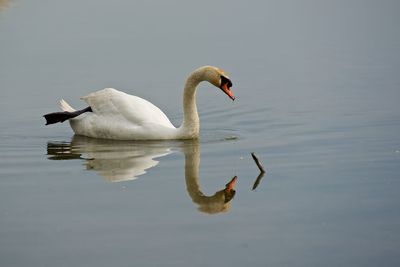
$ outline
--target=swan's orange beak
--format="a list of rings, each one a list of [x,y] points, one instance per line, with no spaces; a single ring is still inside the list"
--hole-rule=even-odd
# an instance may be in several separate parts
[[[231,180],[231,181],[227,183],[225,189],[223,190],[225,198],[224,202],[226,203],[232,200],[235,195],[236,191],[235,192],[234,187],[235,185],[237,180],[237,176],[234,176]]]
[[[226,188],[225,189],[229,190],[233,190],[237,180],[237,176],[234,176],[231,180],[231,181],[226,184]]]
[[[221,75],[221,82],[220,89],[226,94],[233,100],[235,100],[235,97],[230,89],[231,86],[232,88],[232,82],[226,77]]]
[[[235,97],[232,92],[228,86],[228,84],[224,84],[221,86],[221,90],[222,89],[224,93],[226,93],[229,97],[230,98],[234,101],[235,99]]]

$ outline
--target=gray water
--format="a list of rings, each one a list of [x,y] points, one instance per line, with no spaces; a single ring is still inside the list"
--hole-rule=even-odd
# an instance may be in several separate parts
[[[0,3],[0,266],[399,266],[400,230],[400,1],[255,1],[236,3],[229,1],[79,1],[13,0]],[[57,100],[62,97],[78,108],[86,107],[79,97],[95,90],[111,87],[148,99],[166,112],[176,126],[182,119],[181,98],[184,80],[192,70],[203,65],[216,65],[230,74],[237,99],[233,102],[209,84],[202,84],[198,91],[198,104],[201,121],[201,137],[199,141],[135,142],[104,141],[75,136],[67,123],[44,127],[43,114],[57,110]],[[267,170],[256,189],[252,189],[259,172],[251,157],[254,151]],[[234,176],[238,176],[234,194],[226,194],[225,186]]]

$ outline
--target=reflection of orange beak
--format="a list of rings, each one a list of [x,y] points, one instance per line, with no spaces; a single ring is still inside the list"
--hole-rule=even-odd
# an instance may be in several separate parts
[[[226,184],[226,189],[231,190],[233,190],[237,180],[237,176],[234,176],[231,180],[231,181]]]
[[[233,100],[235,100],[235,97],[232,92],[228,86],[229,85],[225,83],[225,84],[222,85],[221,88],[224,92],[225,93]]]

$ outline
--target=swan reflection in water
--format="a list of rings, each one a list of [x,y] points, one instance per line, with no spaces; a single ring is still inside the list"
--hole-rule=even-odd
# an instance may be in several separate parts
[[[111,140],[90,138],[82,136],[75,135],[70,142],[49,142],[47,146],[47,154],[49,159],[56,160],[81,159],[85,161],[86,170],[92,170],[96,171],[108,181],[115,182],[133,180],[139,176],[145,174],[147,169],[151,168],[159,164],[155,159],[172,153],[169,145],[158,142],[149,142],[147,143],[139,142],[117,141]]]
[[[235,175],[224,187],[211,196],[204,195],[201,190],[198,176],[200,161],[200,146],[198,140],[172,141],[121,141],[97,139],[80,136],[75,135],[70,142],[48,142],[47,147],[48,160],[65,160],[78,159],[83,160],[87,170],[97,171],[99,175],[104,177],[107,181],[114,182],[134,180],[139,176],[145,174],[148,169],[156,166],[160,162],[155,160],[172,153],[175,149],[183,152],[185,156],[185,179],[187,191],[193,202],[197,204],[199,211],[211,214],[228,211],[230,207],[230,201],[234,198],[235,194],[234,188],[237,178]]]
[[[7,9],[11,4],[9,0],[0,0],[0,11]]]

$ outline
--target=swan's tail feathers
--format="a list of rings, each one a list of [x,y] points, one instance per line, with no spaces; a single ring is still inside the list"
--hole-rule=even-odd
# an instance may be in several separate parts
[[[76,117],[86,112],[92,112],[92,110],[90,106],[84,109],[71,112],[69,111],[57,112],[46,114],[43,116],[46,120],[46,125],[53,124],[60,122],[62,122],[61,123],[65,121]],[[72,109],[68,104],[64,101],[68,106],[67,105],[67,109],[68,107]]]
[[[59,101],[59,105],[61,109],[61,110],[71,112],[75,112],[76,110],[69,105],[64,99],[62,99]]]

